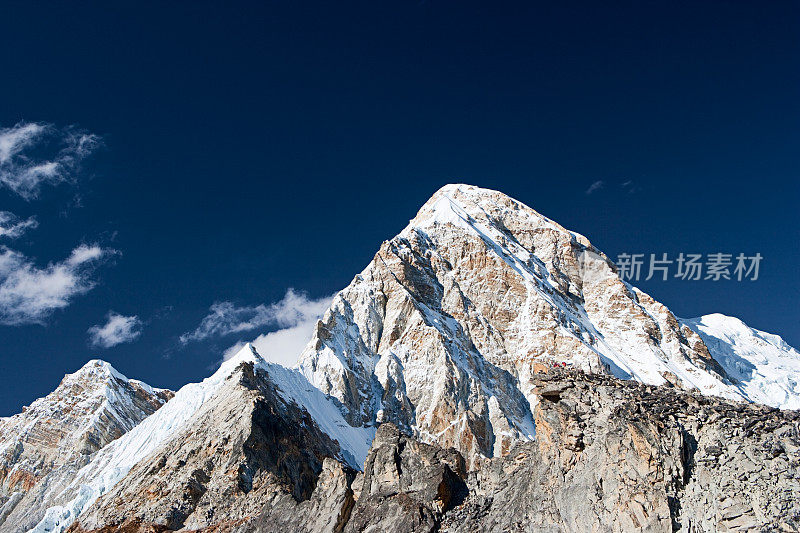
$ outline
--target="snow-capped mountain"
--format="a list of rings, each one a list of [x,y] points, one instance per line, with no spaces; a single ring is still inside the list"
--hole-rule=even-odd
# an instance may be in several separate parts
[[[4,530],[8,524],[19,521],[17,506],[27,494],[39,492],[60,475],[69,475],[82,466],[96,452],[133,428],[173,396],[171,391],[154,388],[140,381],[127,378],[104,361],[92,360],[75,373],[66,375],[56,389],[45,397],[37,400],[19,414],[0,419],[0,530]]]
[[[715,315],[679,320],[662,304],[619,278],[615,265],[586,239],[501,193],[466,185],[448,185],[435,194],[397,237],[383,243],[372,261],[333,301],[292,370],[267,362],[248,344],[204,381],[184,386],[158,411],[159,401],[173,395],[121,377],[102,362],[90,362],[87,372],[107,372],[112,380],[153,399],[150,417],[132,416],[112,393],[102,410],[77,393],[58,393],[83,408],[57,411],[66,435],[83,434],[75,428],[103,426],[105,439],[94,439],[80,462],[55,461],[43,480],[9,499],[0,531],[138,531],[215,528],[221,531],[356,531],[375,518],[378,529],[424,523],[437,529],[466,489],[475,507],[463,510],[479,529],[487,499],[497,496],[510,507],[494,510],[494,526],[509,519],[509,508],[523,513],[532,486],[558,486],[558,499],[535,520],[558,525],[556,513],[569,504],[568,521],[596,529],[621,512],[633,523],[681,524],[679,498],[698,516],[713,507],[718,515],[702,517],[703,524],[770,523],[755,503],[740,503],[730,486],[786,509],[793,508],[791,465],[800,464],[800,432],[795,414],[736,402],[749,401],[787,409],[800,407],[800,354],[776,336],[753,330],[734,318]],[[723,456],[733,461],[725,486],[712,484],[708,476],[693,478],[695,452],[707,462]],[[2,432],[12,418],[0,422],[0,449],[8,458],[13,431]],[[375,445],[376,428],[389,421],[407,438],[388,430]],[[530,457],[548,457],[548,472],[526,464]],[[29,463],[56,453],[30,447]],[[635,474],[620,472],[620,457],[638,466]],[[640,484],[652,485],[644,502],[634,503]],[[755,457],[769,462],[769,469],[750,468]],[[597,491],[599,501],[572,496]],[[657,515],[647,517],[646,504],[658,509]],[[52,413],[54,408],[43,404],[35,412]],[[616,377],[650,385],[622,384]]]
[[[384,243],[372,261],[334,300],[301,356],[297,368],[317,387],[339,400],[350,424],[391,421],[419,436],[423,440],[457,448],[468,457],[500,455],[513,441],[530,439],[535,434],[530,414],[536,403],[532,378],[538,372],[561,362],[589,372],[603,372],[653,385],[674,385],[729,399],[761,401],[774,406],[791,407],[800,397],[796,388],[797,353],[774,337],[770,345],[749,343],[759,355],[747,355],[749,348],[727,348],[744,340],[744,336],[718,336],[692,321],[680,322],[665,306],[619,278],[615,265],[584,237],[568,230],[525,205],[501,193],[466,185],[448,185],[436,192],[398,236]],[[741,360],[764,362],[746,377]],[[784,394],[771,393],[778,386]]]

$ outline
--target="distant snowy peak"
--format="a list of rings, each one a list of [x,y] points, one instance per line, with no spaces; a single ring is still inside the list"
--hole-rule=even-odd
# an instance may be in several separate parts
[[[58,418],[64,422],[74,422],[85,419],[87,429],[93,424],[101,423],[103,418],[110,417],[123,433],[130,429],[172,397],[172,391],[153,387],[139,380],[129,379],[117,370],[109,363],[95,358],[73,373],[65,375],[57,388],[50,394],[33,402],[29,407],[24,408],[22,413],[11,418],[29,419],[39,417],[49,417]]]
[[[95,383],[109,386],[115,382],[126,383],[143,390],[166,401],[173,393],[167,389],[153,387],[139,380],[128,378],[117,370],[108,362],[98,359],[91,359],[80,369],[72,374],[67,374],[64,379],[65,381],[76,380],[86,380],[87,377]]]
[[[97,442],[90,439],[85,442],[86,449],[81,449],[81,453],[90,453],[105,444],[104,440],[112,440],[131,428],[171,398],[173,393],[169,390],[156,388],[138,380],[129,379],[103,360],[91,360],[74,373],[66,374],[55,390],[46,396],[36,400],[19,414],[0,419],[0,446],[9,442],[9,438],[20,440],[30,435],[37,435],[41,425],[46,424],[48,437],[56,440],[82,437],[80,432],[99,431]]]
[[[737,318],[719,314],[711,314],[697,318],[680,320],[698,333],[714,358],[736,382],[737,385],[750,400],[785,409],[800,409],[800,351],[792,347],[779,336],[761,331],[750,327]]]
[[[44,483],[58,471],[71,472],[83,465],[91,455],[130,430],[172,398],[172,391],[154,388],[138,380],[129,380],[106,362],[93,359],[73,374],[67,374],[53,392],[35,401],[18,414],[0,419],[0,529],[17,520],[13,512],[22,497],[30,491],[47,490],[39,484]]]

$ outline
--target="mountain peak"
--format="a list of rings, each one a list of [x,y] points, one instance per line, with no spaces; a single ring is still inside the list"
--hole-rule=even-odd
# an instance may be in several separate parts
[[[516,464],[573,466],[586,457],[586,479],[596,484],[596,457],[605,457],[617,469],[620,457],[644,459],[642,474],[652,475],[652,457],[668,457],[660,451],[641,453],[637,413],[672,422],[646,425],[673,432],[675,417],[664,419],[658,405],[674,398],[677,410],[700,408],[704,418],[711,403],[728,413],[742,411],[679,389],[790,408],[800,399],[800,355],[773,337],[720,314],[681,321],[664,305],[620,279],[616,266],[585,239],[501,192],[463,184],[449,184],[436,191],[402,233],[382,244],[370,264],[331,303],[292,370],[264,360],[251,343],[231,349],[215,373],[201,382],[183,386],[167,404],[100,451],[68,483],[46,510],[35,496],[19,507],[17,517],[36,512],[37,531],[63,531],[77,517],[90,529],[143,510],[142,520],[154,520],[165,511],[177,529],[196,529],[211,520],[239,519],[244,508],[231,503],[228,488],[257,496],[258,463],[275,475],[272,451],[284,452],[285,440],[271,438],[280,421],[262,409],[261,401],[291,415],[284,420],[302,431],[314,427],[338,443],[339,450],[322,450],[355,468],[364,464],[363,487],[375,487],[370,460],[367,451],[377,428],[388,421],[420,441],[463,453],[467,468],[478,469],[516,450],[543,447],[548,462],[510,458]],[[618,415],[623,433],[613,430],[610,445],[596,439],[608,430],[609,414]],[[91,375],[115,372],[108,363],[94,359],[81,370]],[[374,440],[380,456],[394,458],[392,439]],[[618,455],[619,435],[631,431],[631,454]],[[693,441],[707,447],[722,435],[715,430]],[[239,451],[219,453],[228,444],[251,446],[241,461]],[[664,388],[619,385],[615,378],[631,379]],[[585,420],[592,415],[602,422],[581,437]],[[684,440],[670,437],[669,445],[683,457]],[[632,393],[625,400],[606,389],[610,385]],[[189,506],[184,508],[187,476],[192,490]],[[569,435],[563,445],[553,446],[553,435]],[[375,495],[371,488],[355,499],[363,503]],[[598,441],[600,453],[581,453]],[[548,479],[565,478],[559,470],[549,471]],[[248,438],[219,438],[221,431]],[[142,487],[155,487],[155,492],[142,495]],[[770,412],[750,405],[752,413]],[[81,380],[70,382],[80,392]],[[657,516],[668,517],[666,506]],[[314,515],[308,506],[301,514]]]
[[[51,490],[57,493],[60,484],[88,461],[92,454],[128,431],[161,407],[172,395],[171,391],[153,388],[138,380],[129,380],[104,361],[95,359],[88,362],[75,372],[65,375],[58,387],[47,396],[37,399],[19,413],[0,420],[0,501],[4,502],[13,496],[13,504],[4,507],[0,517],[0,526],[14,524],[33,519],[28,510],[39,508],[37,503],[13,515],[15,507],[22,499],[30,497],[34,502],[41,493]]]
[[[573,240],[588,248],[592,245],[583,235],[569,230],[525,204],[499,191],[466,184],[449,184],[440,188],[422,207],[401,235],[405,235],[414,229],[427,229],[432,226],[448,224],[482,234],[490,239],[508,237],[516,238],[516,232],[530,232],[540,230],[547,230],[566,236],[568,242]]]
[[[244,363],[252,363],[256,365],[264,364],[265,360],[257,351],[253,344],[248,342],[243,345],[233,356],[223,361],[218,370],[215,374],[223,374],[227,375],[231,373],[240,365]]]
[[[465,183],[450,183],[441,187],[435,192],[433,196],[442,195],[447,195],[451,196],[457,194],[461,194],[476,197],[485,197],[497,195],[500,195],[511,198],[499,191]]]
[[[127,377],[114,368],[110,363],[100,359],[91,359],[78,370],[72,374],[67,374],[65,378],[72,376],[87,376],[85,375],[101,376],[106,379],[115,378],[125,382],[129,381]]]
[[[532,439],[536,375],[556,366],[608,374],[653,385],[672,385],[734,400],[749,399],[787,408],[800,391],[791,390],[792,366],[781,359],[768,383],[780,387],[780,393],[755,395],[755,388],[744,388],[737,376],[761,383],[765,380],[736,357],[717,358],[716,343],[705,343],[692,324],[680,322],[666,306],[622,280],[615,265],[586,239],[503,193],[466,184],[450,184],[438,189],[399,235],[383,244],[369,265],[334,300],[299,358],[298,368],[314,386],[337,399],[348,422],[354,426],[391,422],[427,441],[455,447],[470,457],[503,455],[515,441]],[[736,363],[745,366],[734,374]]]

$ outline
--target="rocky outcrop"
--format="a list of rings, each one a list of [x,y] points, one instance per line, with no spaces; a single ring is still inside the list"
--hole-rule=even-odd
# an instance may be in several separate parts
[[[537,376],[537,441],[516,446],[506,458],[487,460],[470,479],[471,492],[467,502],[444,518],[442,531],[492,530],[519,531],[797,531],[800,526],[800,435],[798,426],[800,414],[761,406],[735,403],[660,387],[645,386],[604,376],[558,371]]]
[[[288,498],[277,499],[265,506],[259,515],[243,524],[231,529],[236,533],[284,533],[288,532],[341,533],[350,518],[354,503],[352,485],[355,478],[355,471],[330,458],[326,458],[315,488],[309,499],[301,502]]]
[[[345,532],[373,531],[391,532],[434,531],[446,511],[460,504],[467,495],[467,487],[464,481],[466,474],[466,465],[463,456],[454,449],[446,450],[419,442],[402,434],[394,424],[386,423],[379,427],[357,488],[358,497]]]
[[[563,532],[586,531],[613,532],[646,531],[670,532],[765,531],[800,531],[800,413],[724,401],[667,388],[646,386],[609,377],[569,371],[553,371],[536,376],[536,441],[516,444],[505,457],[484,460],[476,471],[464,472],[460,454],[402,436],[394,426],[380,426],[363,474],[353,485],[357,500],[346,531],[542,531]]]
[[[0,419],[0,531],[18,531],[33,522],[41,510],[37,503],[37,495],[58,490],[80,468],[87,463],[95,452],[127,432],[169,400],[173,395],[172,391],[153,388],[137,380],[129,380],[104,361],[92,360],[75,373],[67,375],[52,393],[34,402],[21,413],[7,418]]]

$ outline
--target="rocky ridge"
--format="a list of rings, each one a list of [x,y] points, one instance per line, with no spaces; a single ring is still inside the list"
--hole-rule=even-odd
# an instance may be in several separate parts
[[[19,506],[37,519],[18,530],[42,533],[62,532],[79,517],[85,517],[89,524],[130,524],[130,519],[162,528],[181,527],[189,523],[201,528],[211,520],[238,520],[239,514],[253,512],[249,502],[264,502],[256,496],[284,493],[287,486],[293,486],[292,495],[301,499],[306,497],[326,457],[349,467],[363,465],[375,428],[353,428],[345,422],[335,404],[311,385],[297,372],[264,361],[251,345],[246,345],[207,379],[182,387],[166,405],[129,432],[100,451],[57,493],[49,493],[36,500],[24,500]],[[250,485],[259,479],[256,470],[266,479],[262,492],[252,491]],[[287,450],[306,461],[285,461]],[[290,462],[295,470],[282,470]]]
[[[308,438],[278,431],[286,439],[285,472],[311,472],[303,491],[286,476],[282,482],[269,474],[276,463],[269,459],[253,470],[251,492],[244,491],[235,461],[225,468],[207,466],[226,464],[230,454],[198,452],[206,448],[204,439],[193,439],[195,450],[173,446],[163,460],[151,456],[141,467],[141,473],[126,481],[126,489],[106,495],[70,531],[164,531],[181,528],[220,532],[336,531],[353,532],[513,531],[598,532],[653,531],[800,531],[800,413],[751,404],[727,401],[669,387],[658,387],[570,370],[552,370],[535,376],[537,440],[515,444],[504,457],[484,459],[471,471],[464,456],[456,450],[423,443],[388,422],[379,427],[361,473],[357,473],[329,457],[292,454],[293,444]],[[170,524],[165,517],[176,516],[188,495],[197,494],[197,502],[205,502],[212,491],[219,508],[198,504],[190,520]],[[256,378],[246,368],[242,375],[258,384],[259,395],[269,396],[266,377]],[[308,449],[335,456],[335,449],[314,438]],[[241,419],[253,420],[252,431],[261,426],[249,413]],[[165,474],[146,474],[147,467]],[[152,491],[147,496],[137,495],[138,490]]]
[[[731,402],[668,388],[620,381],[611,377],[556,370],[537,378],[537,390],[541,400],[536,409],[537,440],[514,448],[505,458],[487,460],[467,481],[472,490],[466,504],[443,519],[442,530],[583,531],[797,531],[800,526],[800,413],[739,402]]]
[[[170,530],[185,529],[195,530],[223,524],[235,524],[258,515],[267,500],[280,509],[282,500],[301,502],[308,500],[322,471],[324,458],[343,460],[337,443],[320,430],[307,411],[281,397],[266,371],[254,369],[254,362],[244,363],[231,374],[214,397],[204,404],[190,420],[163,445],[141,460],[128,472],[123,483],[118,483],[81,515],[80,525],[87,529],[113,526],[124,529],[132,524],[145,524]]]

